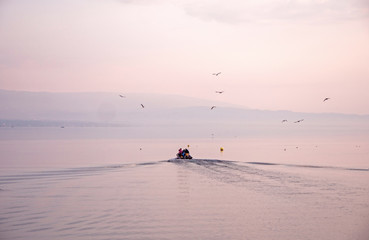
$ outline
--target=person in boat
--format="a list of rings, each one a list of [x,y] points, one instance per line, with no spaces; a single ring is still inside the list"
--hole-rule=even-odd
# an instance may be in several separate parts
[[[188,149],[184,149],[182,152],[183,158],[186,159],[192,159],[192,157],[189,153],[189,150]]]
[[[178,151],[177,156],[177,158],[183,158],[183,151],[181,147]]]

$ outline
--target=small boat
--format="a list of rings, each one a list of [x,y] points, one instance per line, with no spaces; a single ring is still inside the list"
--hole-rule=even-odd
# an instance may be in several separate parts
[[[178,160],[179,159],[192,159],[192,157],[189,153],[189,150],[187,149],[179,149],[179,151],[176,156]]]
[[[185,156],[178,156],[178,153],[176,159],[192,159],[192,156],[187,153],[186,152]]]

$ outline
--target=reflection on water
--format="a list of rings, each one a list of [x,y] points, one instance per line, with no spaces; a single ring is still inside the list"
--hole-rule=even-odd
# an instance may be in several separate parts
[[[319,140],[254,139],[160,140],[97,139],[19,140],[0,141],[1,164],[0,175],[0,239],[190,239],[274,239],[279,240],[294,239],[353,239],[366,240],[369,236],[369,198],[368,145],[364,142]],[[187,143],[194,160],[172,160],[178,147],[186,147]],[[223,154],[219,150],[220,146],[224,148]]]

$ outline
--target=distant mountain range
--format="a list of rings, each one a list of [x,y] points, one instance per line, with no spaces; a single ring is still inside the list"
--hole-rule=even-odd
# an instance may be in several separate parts
[[[332,113],[300,113],[288,111],[273,111],[249,109],[225,103],[176,95],[152,94],[140,94],[134,93],[125,95],[121,93],[67,93],[33,92],[14,91],[0,90],[0,126],[105,126],[228,126],[281,126],[295,126],[299,125],[318,126],[367,126],[369,122],[369,115],[355,115]],[[211,106],[216,106],[212,111]],[[294,123],[302,119],[300,123]]]

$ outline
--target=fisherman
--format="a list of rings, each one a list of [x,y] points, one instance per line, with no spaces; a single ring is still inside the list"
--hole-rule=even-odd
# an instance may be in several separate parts
[[[184,159],[192,159],[192,157],[189,153],[189,150],[187,149],[185,149],[181,152],[184,152],[182,154]]]
[[[183,158],[183,152],[181,147],[178,151],[177,156],[177,158]]]

